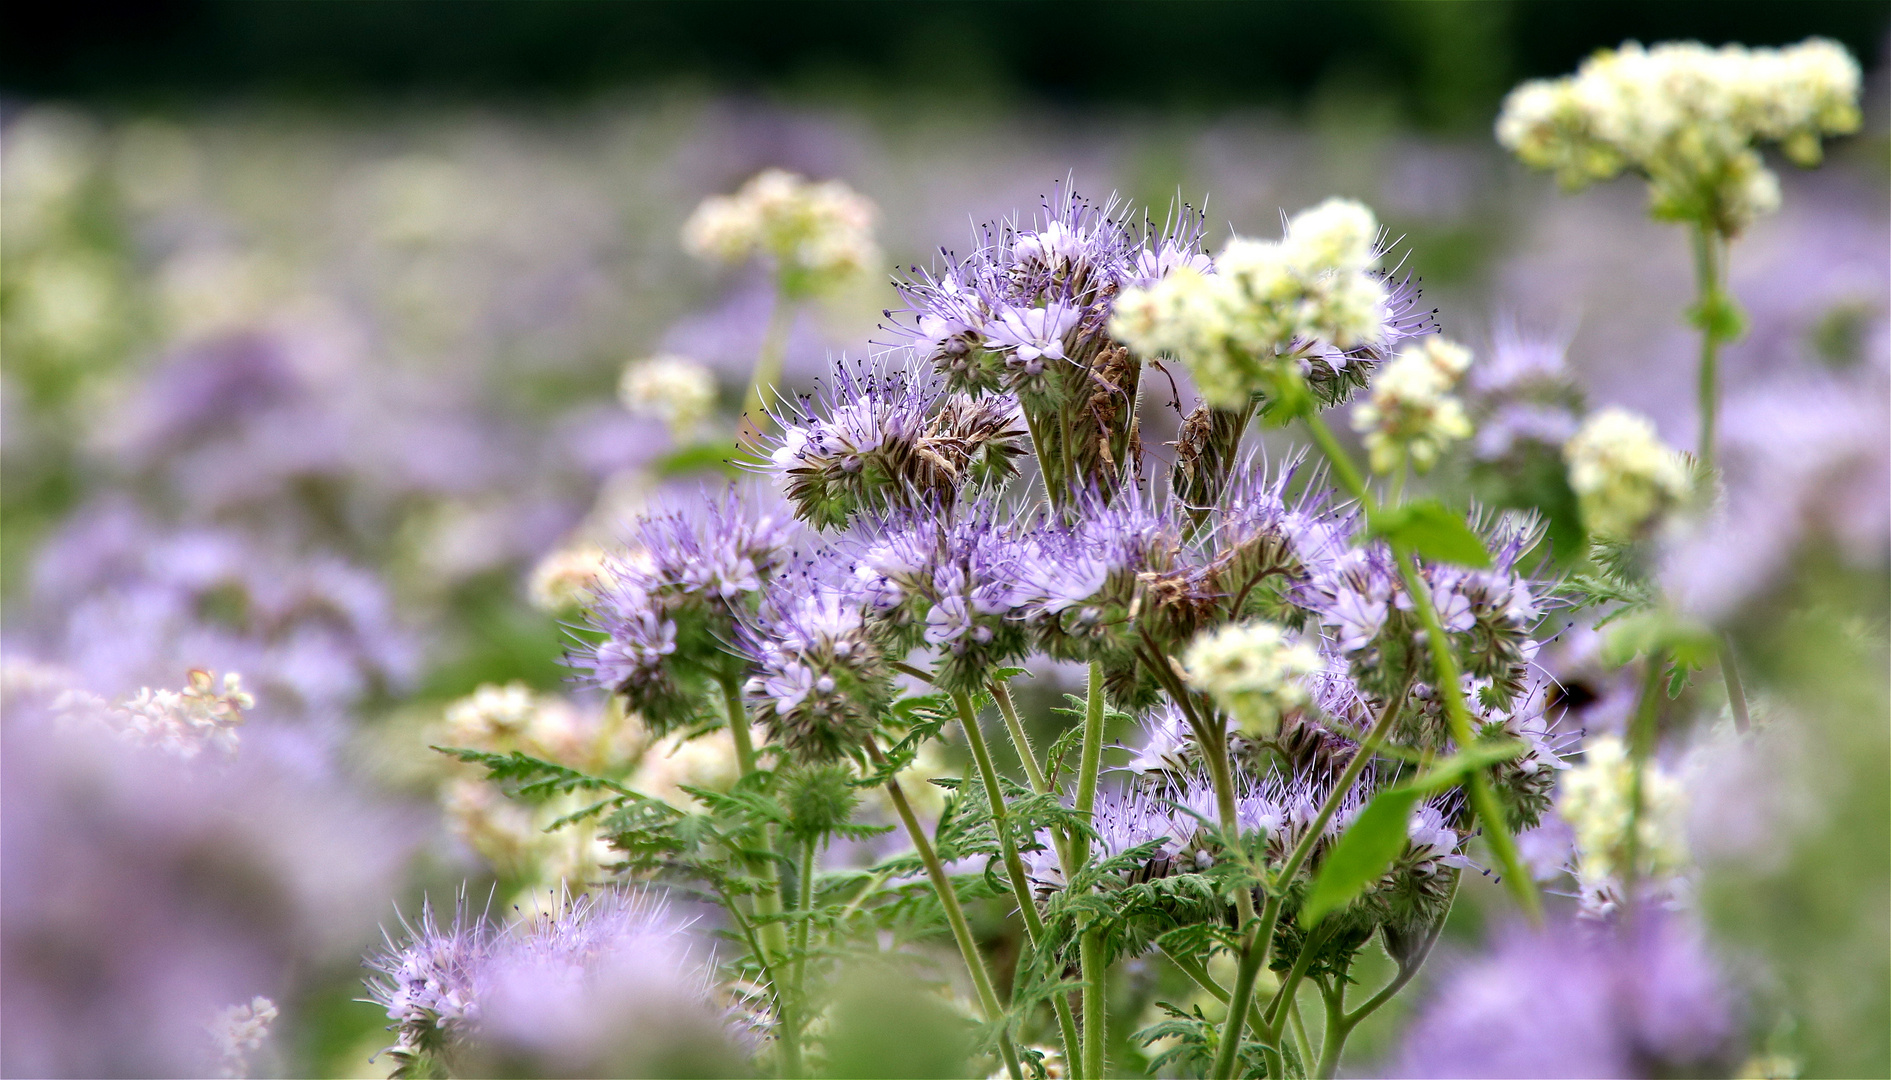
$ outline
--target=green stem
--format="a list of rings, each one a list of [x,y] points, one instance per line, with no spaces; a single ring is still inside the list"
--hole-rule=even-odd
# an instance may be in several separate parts
[[[1736,731],[1742,735],[1752,728],[1748,704],[1734,654],[1731,640],[1723,635],[1719,651],[1720,664]]]
[[[1443,700],[1451,735],[1461,752],[1471,747],[1476,737],[1464,699],[1456,658],[1427,586],[1418,568],[1415,556],[1395,545],[1394,554],[1403,580],[1425,630],[1435,670],[1436,688]],[[1523,866],[1486,772],[1474,772],[1467,782],[1473,814],[1483,823],[1486,840],[1498,861],[1505,882],[1534,927],[1542,925],[1542,910],[1533,880]]]
[[[1094,1080],[1101,1080],[1107,1019],[1106,1004],[1107,969],[1099,931],[1086,930],[1080,938],[1079,959],[1083,991],[1081,1076]],[[1093,816],[1101,759],[1105,712],[1102,667],[1094,660],[1089,666],[1084,729],[1076,795],[1076,812],[1088,821]],[[1089,862],[1091,853],[1087,835],[1071,838],[1072,866],[1067,870],[1079,870]]]
[[[796,1017],[804,1024],[807,1018],[806,971],[812,928],[812,913],[814,905],[817,839],[810,837],[803,843],[798,871],[798,897],[797,912],[800,917],[794,928],[793,996],[796,1003]]]
[[[1322,1039],[1322,1048],[1315,1075],[1320,1080],[1329,1080],[1336,1075],[1342,1050],[1351,1029],[1345,1022],[1344,998],[1346,983],[1345,978],[1340,978],[1333,989],[1323,989],[1326,1021]]]
[[[1721,339],[1721,310],[1727,303],[1723,282],[1725,263],[1717,233],[1711,226],[1699,225],[1693,232],[1693,246],[1701,336],[1698,373],[1699,442],[1697,455],[1703,467],[1711,472],[1715,465],[1718,393],[1717,382],[1717,354]]]
[[[1304,834],[1274,876],[1275,890],[1284,890],[1306,861],[1343,799],[1389,735],[1410,692],[1416,674],[1408,673],[1398,692],[1388,700],[1360,748],[1342,772]],[[1235,990],[1237,994],[1250,993],[1253,979],[1271,952],[1273,934],[1281,908],[1279,892],[1271,889],[1256,930],[1243,940],[1241,965]],[[1215,1075],[1219,1077],[1231,1075],[1220,1070],[1233,1067],[1246,1016],[1231,1009],[1225,1025]],[[1265,1014],[1267,1026],[1256,1031],[1269,1044],[1277,1039],[1279,1030],[1275,1008],[1288,990],[1285,982],[1274,1003]],[[1259,962],[1250,969],[1246,959],[1259,952]]]
[[[738,443],[751,444],[771,426],[766,407],[766,394],[780,382],[788,338],[797,308],[786,292],[778,287],[775,300],[739,418]]]
[[[1270,893],[1266,900],[1260,918],[1249,920],[1249,927],[1243,938],[1235,982],[1230,994],[1227,1016],[1212,1074],[1218,1080],[1231,1080],[1238,1065],[1240,1047],[1256,978],[1267,957],[1274,927],[1281,907],[1279,897]],[[1266,933],[1264,939],[1256,930]]]
[[[1632,918],[1636,904],[1641,863],[1640,826],[1645,810],[1645,776],[1647,764],[1655,748],[1662,676],[1666,665],[1666,655],[1659,649],[1648,656],[1641,696],[1629,730],[1629,748],[1631,763],[1630,811],[1626,847],[1627,854],[1623,870],[1623,905],[1625,917]]]
[[[1040,795],[1049,793],[1049,785],[1041,764],[1037,760],[1027,732],[1023,726],[1006,682],[998,679],[988,680],[987,687],[995,701],[1026,774],[1032,790]]]
[[[1101,932],[1096,929],[1083,932],[1080,941],[1080,962],[1084,980],[1082,996],[1082,1068],[1078,1075],[1086,1080],[1102,1080],[1105,1074],[1105,1048],[1107,1017],[1107,969]]]
[[[986,793],[1007,874],[1024,922],[1028,944],[1033,950],[1044,937],[1044,926],[1009,823],[1009,815],[1000,780],[969,695],[963,692],[953,692],[953,698]],[[1068,1000],[1061,992],[1052,998],[1068,1062],[1080,1049],[1080,1040]]]
[[[1295,1047],[1301,1059],[1301,1069],[1305,1069],[1315,1060],[1312,1051],[1296,996],[1290,1003],[1288,1009],[1288,1017],[1295,1042]]]
[[[1022,1080],[1021,1066],[1007,1030],[1003,1030],[1005,1015],[950,878],[906,797],[896,777],[889,776],[886,782],[888,793],[939,897],[949,925],[973,983],[983,1013],[988,1023],[1001,1026],[998,1035],[1000,1053],[1011,1080]],[[869,738],[866,745],[870,758],[877,767],[884,769],[887,763],[878,745]]]
[[[1320,416],[1313,412],[1308,412],[1302,418],[1314,440],[1326,457],[1342,487],[1369,509],[1374,508],[1375,502],[1367,488],[1363,477],[1351,460],[1349,455]]]
[[[768,955],[767,965],[778,975],[789,973],[780,971],[780,961],[788,955],[788,934],[779,917],[784,910],[779,866],[772,856],[755,863],[764,885],[754,898],[756,916],[762,921],[759,930],[761,943]],[[749,721],[737,679],[727,676],[720,680],[740,776],[747,777],[756,771],[756,757],[749,731]],[[803,1072],[798,1031],[799,1019],[792,997],[792,988],[784,988],[777,983],[774,989],[778,1007],[781,1011],[780,1044],[783,1076],[798,1076]],[[764,829],[764,846],[770,852],[777,851],[777,830],[771,825]]]

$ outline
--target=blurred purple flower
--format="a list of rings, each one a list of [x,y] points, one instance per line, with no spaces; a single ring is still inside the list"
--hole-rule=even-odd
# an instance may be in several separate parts
[[[1643,909],[1629,928],[1600,928],[1560,922],[1539,933],[1515,927],[1500,932],[1493,951],[1446,973],[1438,990],[1409,1029],[1392,1075],[1407,1077],[1641,1077],[1726,1066],[1736,1031],[1736,1002],[1699,931],[1678,915]]]
[[[360,949],[418,837],[412,823],[354,792],[303,746],[252,723],[233,762],[212,754],[185,761],[158,750],[136,748],[94,728],[54,726],[46,686],[6,694],[0,774],[0,871],[5,878],[0,979],[0,1071],[13,1076],[204,1076],[217,1064],[205,1025],[217,1009],[263,994],[280,1001],[292,995],[295,976]]]

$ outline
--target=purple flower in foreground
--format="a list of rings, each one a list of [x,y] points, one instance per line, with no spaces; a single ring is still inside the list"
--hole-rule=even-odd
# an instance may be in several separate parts
[[[1609,931],[1561,922],[1540,933],[1515,927],[1501,933],[1493,951],[1452,971],[1409,1030],[1394,1075],[1406,1077],[1635,1077],[1724,1068],[1736,1028],[1734,1002],[1720,969],[1697,930],[1677,915],[1644,909],[1630,929]]]

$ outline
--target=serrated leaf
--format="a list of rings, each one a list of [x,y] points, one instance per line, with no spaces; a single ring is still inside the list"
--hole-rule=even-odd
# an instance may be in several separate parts
[[[1385,873],[1407,844],[1410,816],[1422,792],[1403,786],[1385,790],[1376,795],[1331,849],[1312,884],[1298,921],[1309,929],[1327,914],[1348,904]]]
[[[1384,538],[1394,545],[1414,551],[1427,560],[1450,563],[1475,568],[1488,568],[1492,563],[1481,539],[1471,529],[1463,516],[1435,500],[1422,500],[1395,507],[1380,509],[1371,515],[1368,526],[1368,535]]]

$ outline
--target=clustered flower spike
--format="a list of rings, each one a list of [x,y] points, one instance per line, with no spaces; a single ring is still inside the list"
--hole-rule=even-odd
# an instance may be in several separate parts
[[[602,643],[579,651],[574,659],[605,690],[620,694],[658,734],[693,718],[698,700],[707,683],[742,677],[743,659],[731,651],[737,615],[755,609],[766,581],[784,563],[793,524],[744,500],[733,488],[718,500],[707,499],[685,510],[662,511],[637,521],[628,553],[610,562],[590,611],[594,626],[606,635]]]
[[[699,205],[683,227],[684,249],[702,259],[728,264],[738,264],[759,255],[773,260],[783,288],[792,295],[802,296],[827,291],[878,262],[880,255],[871,233],[877,211],[872,202],[839,181],[811,182],[785,170],[770,168],[754,176],[733,196],[712,196]]]
[[[1043,474],[1055,500],[1091,487],[1114,490],[1139,446],[1132,429],[1141,366],[1107,329],[1119,291],[1208,266],[1199,248],[1202,217],[1186,208],[1162,229],[1145,222],[1139,230],[1117,217],[1117,201],[1095,205],[1061,187],[1030,226],[1015,220],[988,224],[976,231],[974,252],[962,259],[942,251],[943,265],[931,271],[916,269],[897,286],[908,307],[889,329],[911,343],[920,360],[934,367],[951,389],[975,396],[1003,392],[1015,397],[1032,431],[1058,431],[1062,438],[1038,445]]]
[[[892,699],[891,664],[859,600],[832,581],[824,581],[828,568],[816,565],[777,578],[757,615],[742,625],[738,642],[755,667],[745,689],[759,720],[788,751],[800,760],[820,762],[852,756],[874,734],[879,718]]]
[[[1707,47],[1696,42],[1666,43],[1648,49],[1634,42],[1591,56],[1572,77],[1527,82],[1510,92],[1496,125],[1497,139],[1529,166],[1554,170],[1563,185],[1576,189],[1631,169],[1649,180],[1655,215],[1666,219],[1698,222],[1731,237],[1779,205],[1778,183],[1754,147],[1761,142],[1778,142],[1788,157],[1804,167],[1819,163],[1822,137],[1858,130],[1861,68],[1841,44],[1814,37],[1789,48]]]
[[[842,527],[861,514],[896,507],[950,507],[964,491],[981,492],[1000,486],[1017,474],[1016,458],[1024,452],[1026,432],[1018,420],[1016,401],[1007,395],[970,396],[949,390],[932,372],[913,369],[909,357],[895,353],[861,366],[841,364],[819,404],[803,399],[804,413],[778,412],[779,437],[763,437],[768,459],[758,468],[772,476],[801,519],[818,528]]]
[[[1469,436],[1473,429],[1460,401],[1450,393],[1472,362],[1468,349],[1435,336],[1407,346],[1374,377],[1369,400],[1354,409],[1352,420],[1355,430],[1362,432],[1374,472],[1390,473],[1408,461],[1418,473],[1428,472],[1448,445]]]
[[[1305,703],[1308,694],[1301,680],[1323,667],[1316,651],[1290,639],[1280,626],[1266,621],[1228,626],[1196,638],[1182,658],[1189,685],[1208,694],[1233,715],[1244,732],[1255,737],[1271,737],[1278,729],[1282,712]]]
[[[66,691],[53,705],[63,721],[99,724],[129,742],[158,748],[185,760],[193,758],[212,747],[227,756],[236,754],[245,710],[255,707],[255,699],[243,689],[241,676],[235,672],[226,672],[220,684],[213,671],[190,669],[184,690],[142,688],[135,694],[115,704],[81,690]]]
[[[267,997],[256,995],[247,1004],[233,1005],[220,1009],[207,1026],[224,1077],[239,1078],[249,1075],[251,1055],[257,1052],[268,1039],[273,1024],[280,1014],[277,1006]]]
[[[1574,830],[1577,855],[1576,871],[1585,913],[1607,915],[1622,898],[1620,892],[1632,849],[1638,853],[1636,873],[1645,884],[1662,885],[1687,866],[1685,831],[1686,792],[1679,779],[1656,763],[1649,762],[1641,772],[1642,811],[1638,820],[1633,813],[1634,767],[1622,738],[1601,734],[1585,741],[1583,760],[1567,770],[1560,786],[1556,809]]]
[[[1378,242],[1378,226],[1371,211],[1355,201],[1334,199],[1294,216],[1280,242],[1232,238],[1212,265],[1182,267],[1158,282],[1124,291],[1110,323],[1111,333],[1142,355],[1173,354],[1189,368],[1206,403],[1217,408],[1242,409],[1256,392],[1279,394],[1286,363],[1310,380],[1324,403],[1331,405],[1364,381],[1344,374],[1354,360],[1376,362],[1396,339],[1426,330],[1425,317],[1411,318],[1409,308],[1416,294],[1402,287],[1397,313],[1385,277],[1373,271],[1384,253]]]
[[[386,1051],[402,1065],[396,1075],[487,1074],[497,1063],[531,1061],[562,1074],[625,1068],[626,1056],[681,1037],[728,1040],[731,1033],[713,998],[713,961],[697,956],[688,921],[678,918],[664,901],[647,893],[606,890],[576,897],[556,896],[553,910],[497,928],[458,904],[452,924],[442,928],[428,903],[417,926],[404,924],[407,938],[365,961],[378,974],[367,981],[370,1000],[385,1007],[397,1040]]]
[[[1690,473],[1681,455],[1659,441],[1651,421],[1621,408],[1608,408],[1589,417],[1564,447],[1571,489],[1577,494],[1585,525],[1595,535],[1628,540],[1644,532],[1658,516],[1685,500],[1691,491]]]
[[[689,436],[712,411],[716,401],[716,386],[713,374],[704,366],[685,357],[665,354],[627,364],[621,374],[618,386],[619,400],[631,414],[655,418],[665,423],[679,441]]]

